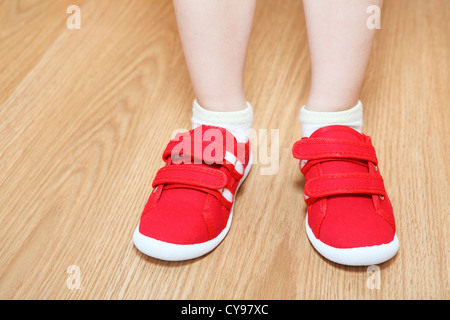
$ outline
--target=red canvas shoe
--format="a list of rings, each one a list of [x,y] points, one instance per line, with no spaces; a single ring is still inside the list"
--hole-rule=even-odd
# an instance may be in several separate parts
[[[334,262],[347,265],[369,265],[382,263],[393,257],[398,251],[399,243],[395,230],[395,223],[392,206],[386,193],[383,181],[378,166],[377,157],[369,136],[360,133],[346,126],[334,126],[321,127],[308,138],[303,138],[295,143],[292,150],[294,157],[301,160],[300,168],[305,177],[305,200],[308,207],[306,222],[306,229],[308,238],[316,250],[326,258]]]
[[[152,257],[164,260],[177,261],[196,258],[209,252],[219,245],[229,231],[232,219],[236,193],[249,172],[251,167],[250,143],[238,143],[232,134],[223,128],[207,126],[201,126],[190,131],[179,134],[169,142],[163,154],[165,165],[157,173],[152,185],[154,189],[147,203],[141,216],[140,222],[133,235],[134,244],[141,252]]]

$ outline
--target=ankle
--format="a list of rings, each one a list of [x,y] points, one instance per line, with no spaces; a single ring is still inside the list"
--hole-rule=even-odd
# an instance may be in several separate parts
[[[321,112],[335,112],[344,111],[353,108],[359,101],[357,97],[331,97],[319,98],[314,95],[309,96],[304,108],[310,111]]]
[[[248,142],[253,122],[253,108],[249,102],[245,103],[246,107],[244,109],[236,111],[213,111],[202,107],[197,100],[194,100],[193,105],[191,122],[193,129],[201,125],[210,125],[224,128],[234,135],[239,142]]]
[[[302,133],[303,137],[309,137],[313,132],[322,127],[333,125],[345,125],[361,133],[362,133],[363,123],[363,109],[361,101],[358,101],[358,103],[349,109],[341,111],[328,112],[314,111],[308,110],[306,106],[303,106],[300,111],[299,119],[302,127]]]
[[[231,112],[243,110],[247,108],[247,102],[244,95],[242,93],[241,95],[229,96],[219,96],[221,97],[213,96],[215,97],[205,96],[197,97],[196,100],[200,106],[205,109],[210,111],[223,112]]]

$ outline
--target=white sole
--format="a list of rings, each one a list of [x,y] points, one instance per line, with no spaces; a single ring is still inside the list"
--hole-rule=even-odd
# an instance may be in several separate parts
[[[206,254],[212,251],[220,244],[227,234],[231,226],[233,215],[233,211],[236,200],[237,193],[240,187],[248,175],[252,166],[252,155],[250,152],[249,163],[245,170],[243,178],[240,181],[235,193],[235,197],[226,226],[218,236],[206,242],[195,244],[186,244],[188,245],[170,243],[158,240],[145,236],[139,232],[139,224],[136,228],[133,235],[133,241],[137,249],[143,253],[151,257],[162,260],[171,261],[183,261],[197,258]]]
[[[323,256],[329,260],[340,264],[352,266],[364,266],[380,264],[392,258],[397,252],[399,248],[399,241],[397,235],[395,234],[394,238],[390,243],[373,246],[350,248],[336,248],[328,245],[317,239],[308,224],[308,216],[306,216],[306,233],[313,247]]]

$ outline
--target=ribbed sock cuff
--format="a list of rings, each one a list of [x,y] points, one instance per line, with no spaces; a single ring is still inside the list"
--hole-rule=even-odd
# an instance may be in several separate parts
[[[253,109],[250,103],[248,101],[245,109],[237,111],[224,112],[207,110],[198,104],[197,100],[194,100],[193,105],[191,122],[193,129],[201,125],[208,125],[221,127],[226,129],[234,135],[239,142],[246,142],[248,141],[253,122]]]
[[[332,112],[320,112],[308,110],[303,106],[300,110],[299,120],[302,126],[302,133],[303,137],[308,137],[315,131],[320,128],[325,126],[336,125],[345,125],[350,127],[361,133],[362,133],[363,123],[363,108],[360,100],[356,105],[348,110]]]

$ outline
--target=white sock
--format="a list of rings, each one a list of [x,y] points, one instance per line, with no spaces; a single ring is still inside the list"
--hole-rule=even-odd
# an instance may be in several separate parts
[[[245,109],[237,111],[223,112],[207,110],[198,104],[197,100],[194,100],[193,105],[193,114],[191,120],[193,129],[201,125],[207,125],[216,126],[224,128],[234,135],[238,142],[246,143],[249,139],[251,129],[253,122],[253,108],[248,101]]]
[[[315,131],[320,128],[325,126],[336,125],[344,125],[352,128],[361,133],[362,133],[363,121],[363,110],[361,100],[356,105],[348,110],[332,112],[320,112],[308,110],[303,106],[300,111],[299,119],[302,127],[302,137],[308,137]]]

